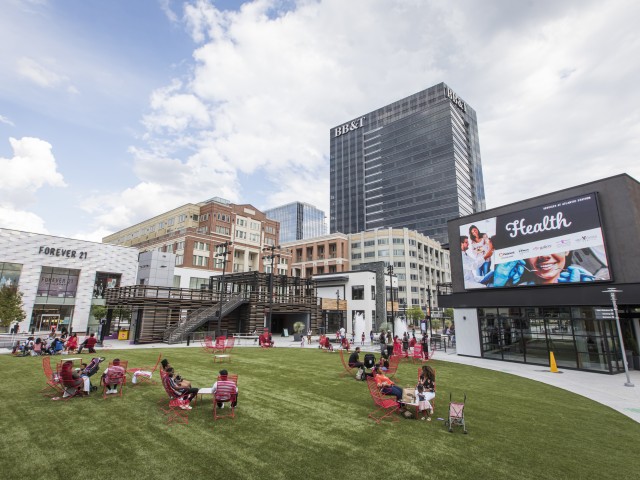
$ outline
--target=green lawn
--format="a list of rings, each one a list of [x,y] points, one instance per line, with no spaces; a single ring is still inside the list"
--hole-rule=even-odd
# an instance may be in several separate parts
[[[122,479],[202,478],[219,479],[321,479],[334,478],[357,479],[481,478],[486,479],[620,479],[637,478],[640,466],[636,451],[640,438],[640,425],[614,411],[585,398],[546,385],[494,371],[436,361],[438,393],[435,417],[445,416],[450,390],[459,400],[466,391],[468,436],[459,429],[450,435],[441,421],[404,420],[377,424],[366,416],[374,408],[365,383],[338,376],[342,369],[338,354],[323,353],[315,349],[273,349],[235,348],[232,363],[223,365],[239,377],[240,396],[236,419],[213,422],[210,401],[198,404],[189,414],[189,425],[168,426],[156,402],[165,396],[161,385],[126,386],[124,398],[89,397],[55,402],[38,394],[45,383],[40,358],[16,358],[0,355],[2,414],[0,418],[0,479],[38,478],[59,479],[117,478]],[[220,368],[202,349],[166,349],[166,354],[177,372],[197,386],[211,386]],[[109,360],[118,356],[131,366],[155,363],[157,348],[101,352]],[[417,366],[402,362],[396,378],[398,384],[409,387],[415,383]]]

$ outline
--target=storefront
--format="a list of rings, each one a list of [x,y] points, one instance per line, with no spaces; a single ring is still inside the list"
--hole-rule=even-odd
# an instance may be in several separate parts
[[[611,287],[617,288],[616,298],[625,350],[624,355],[633,367],[633,357],[638,357],[637,342],[640,329],[640,260],[637,244],[640,232],[640,184],[626,174],[609,178],[450,221],[449,236],[459,240],[451,243],[452,286],[439,292],[440,306],[455,308],[457,354],[514,362],[549,365],[551,352],[559,367],[610,373],[624,372],[623,357],[611,296],[605,291]]]
[[[0,285],[17,285],[23,296],[23,307],[27,317],[20,325],[20,330],[46,331],[55,328],[79,333],[98,332],[100,321],[91,315],[92,305],[104,305],[104,295],[109,288],[134,284],[138,266],[138,251],[133,248],[117,246],[5,229],[0,229]]]

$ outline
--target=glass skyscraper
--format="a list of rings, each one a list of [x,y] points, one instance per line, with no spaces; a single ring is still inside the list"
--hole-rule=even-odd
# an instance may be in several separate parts
[[[442,243],[448,243],[447,220],[485,210],[485,199],[476,115],[475,111],[443,82],[425,90],[344,123],[330,130],[330,231],[348,234],[379,228],[406,228],[420,232]]]
[[[268,218],[280,222],[280,243],[288,242],[321,236],[326,234],[325,213],[312,205],[300,202],[295,202],[266,210],[264,212]]]

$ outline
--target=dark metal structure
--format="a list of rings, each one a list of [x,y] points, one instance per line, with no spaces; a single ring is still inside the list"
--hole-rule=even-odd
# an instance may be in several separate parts
[[[306,328],[317,329],[321,323],[322,316],[314,282],[284,275],[274,275],[271,294],[270,275],[258,272],[246,272],[225,275],[226,293],[232,300],[221,297],[222,285],[215,286],[217,279],[213,278],[214,290],[198,290],[140,285],[110,289],[106,296],[107,309],[128,308],[132,309],[132,337],[135,343],[145,343],[166,341],[166,334],[182,324],[189,324],[196,314],[203,318],[196,327],[182,331],[180,341],[195,330],[214,331],[221,311],[220,328],[223,334],[247,334],[265,327],[267,315],[271,304],[271,331],[276,334],[287,330],[293,333],[293,323],[303,322]]]

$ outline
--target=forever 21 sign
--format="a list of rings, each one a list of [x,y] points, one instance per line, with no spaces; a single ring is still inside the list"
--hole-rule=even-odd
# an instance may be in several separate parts
[[[72,258],[84,259],[88,258],[88,252],[84,251],[79,251],[62,248],[58,248],[46,246],[40,246],[38,253],[43,255],[52,256]]]

